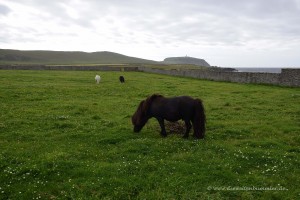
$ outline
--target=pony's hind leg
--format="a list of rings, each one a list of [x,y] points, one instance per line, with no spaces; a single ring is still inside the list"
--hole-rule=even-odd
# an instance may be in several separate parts
[[[184,135],[183,138],[188,138],[189,137],[189,133],[192,126],[190,122],[190,120],[185,120],[185,122],[186,130]]]

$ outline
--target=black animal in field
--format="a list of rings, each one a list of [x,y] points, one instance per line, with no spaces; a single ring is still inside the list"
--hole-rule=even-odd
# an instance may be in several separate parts
[[[125,83],[125,78],[122,76],[120,76],[119,79],[121,83]]]
[[[167,98],[161,95],[154,94],[143,101],[141,101],[136,111],[132,117],[132,122],[134,126],[134,132],[140,132],[149,119],[153,117],[157,119],[160,125],[161,129],[161,135],[165,137],[167,134],[165,128],[164,120],[174,122],[182,119],[185,123],[186,129],[185,133],[183,137],[188,138],[190,130],[193,126],[194,132],[193,136],[197,139],[203,139],[205,134],[205,126],[206,118],[203,104],[201,100],[192,98],[188,96],[181,96],[177,97]]]

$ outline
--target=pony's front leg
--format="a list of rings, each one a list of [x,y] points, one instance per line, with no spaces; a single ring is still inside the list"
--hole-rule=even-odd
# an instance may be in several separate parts
[[[160,134],[164,137],[168,136],[167,135],[165,128],[164,121],[165,120],[161,118],[157,118],[158,121],[160,125],[161,129],[161,130]]]
[[[183,138],[188,138],[189,137],[189,133],[192,126],[189,120],[185,120],[185,122],[186,130],[184,135]]]

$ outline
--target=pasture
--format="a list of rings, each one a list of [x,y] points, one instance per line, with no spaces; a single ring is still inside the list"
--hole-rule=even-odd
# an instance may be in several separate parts
[[[135,72],[51,71],[10,71],[0,70],[0,199],[295,199],[300,198],[300,162],[299,158],[300,148],[300,89],[272,86],[216,82]],[[131,118],[140,101],[154,93],[158,93],[167,96],[187,95],[202,99],[206,110],[207,122],[206,136],[204,140],[184,139],[178,134],[169,134],[167,138],[162,138],[159,133],[160,129],[156,119],[151,119],[140,133],[134,133]],[[101,75],[101,83],[95,84],[95,74]],[[123,74],[127,82],[122,85],[118,79]]]

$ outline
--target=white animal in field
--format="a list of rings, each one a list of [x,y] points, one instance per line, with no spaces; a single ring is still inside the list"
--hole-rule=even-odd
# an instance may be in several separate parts
[[[99,84],[99,83],[101,79],[100,75],[96,75],[95,78],[96,83]]]

